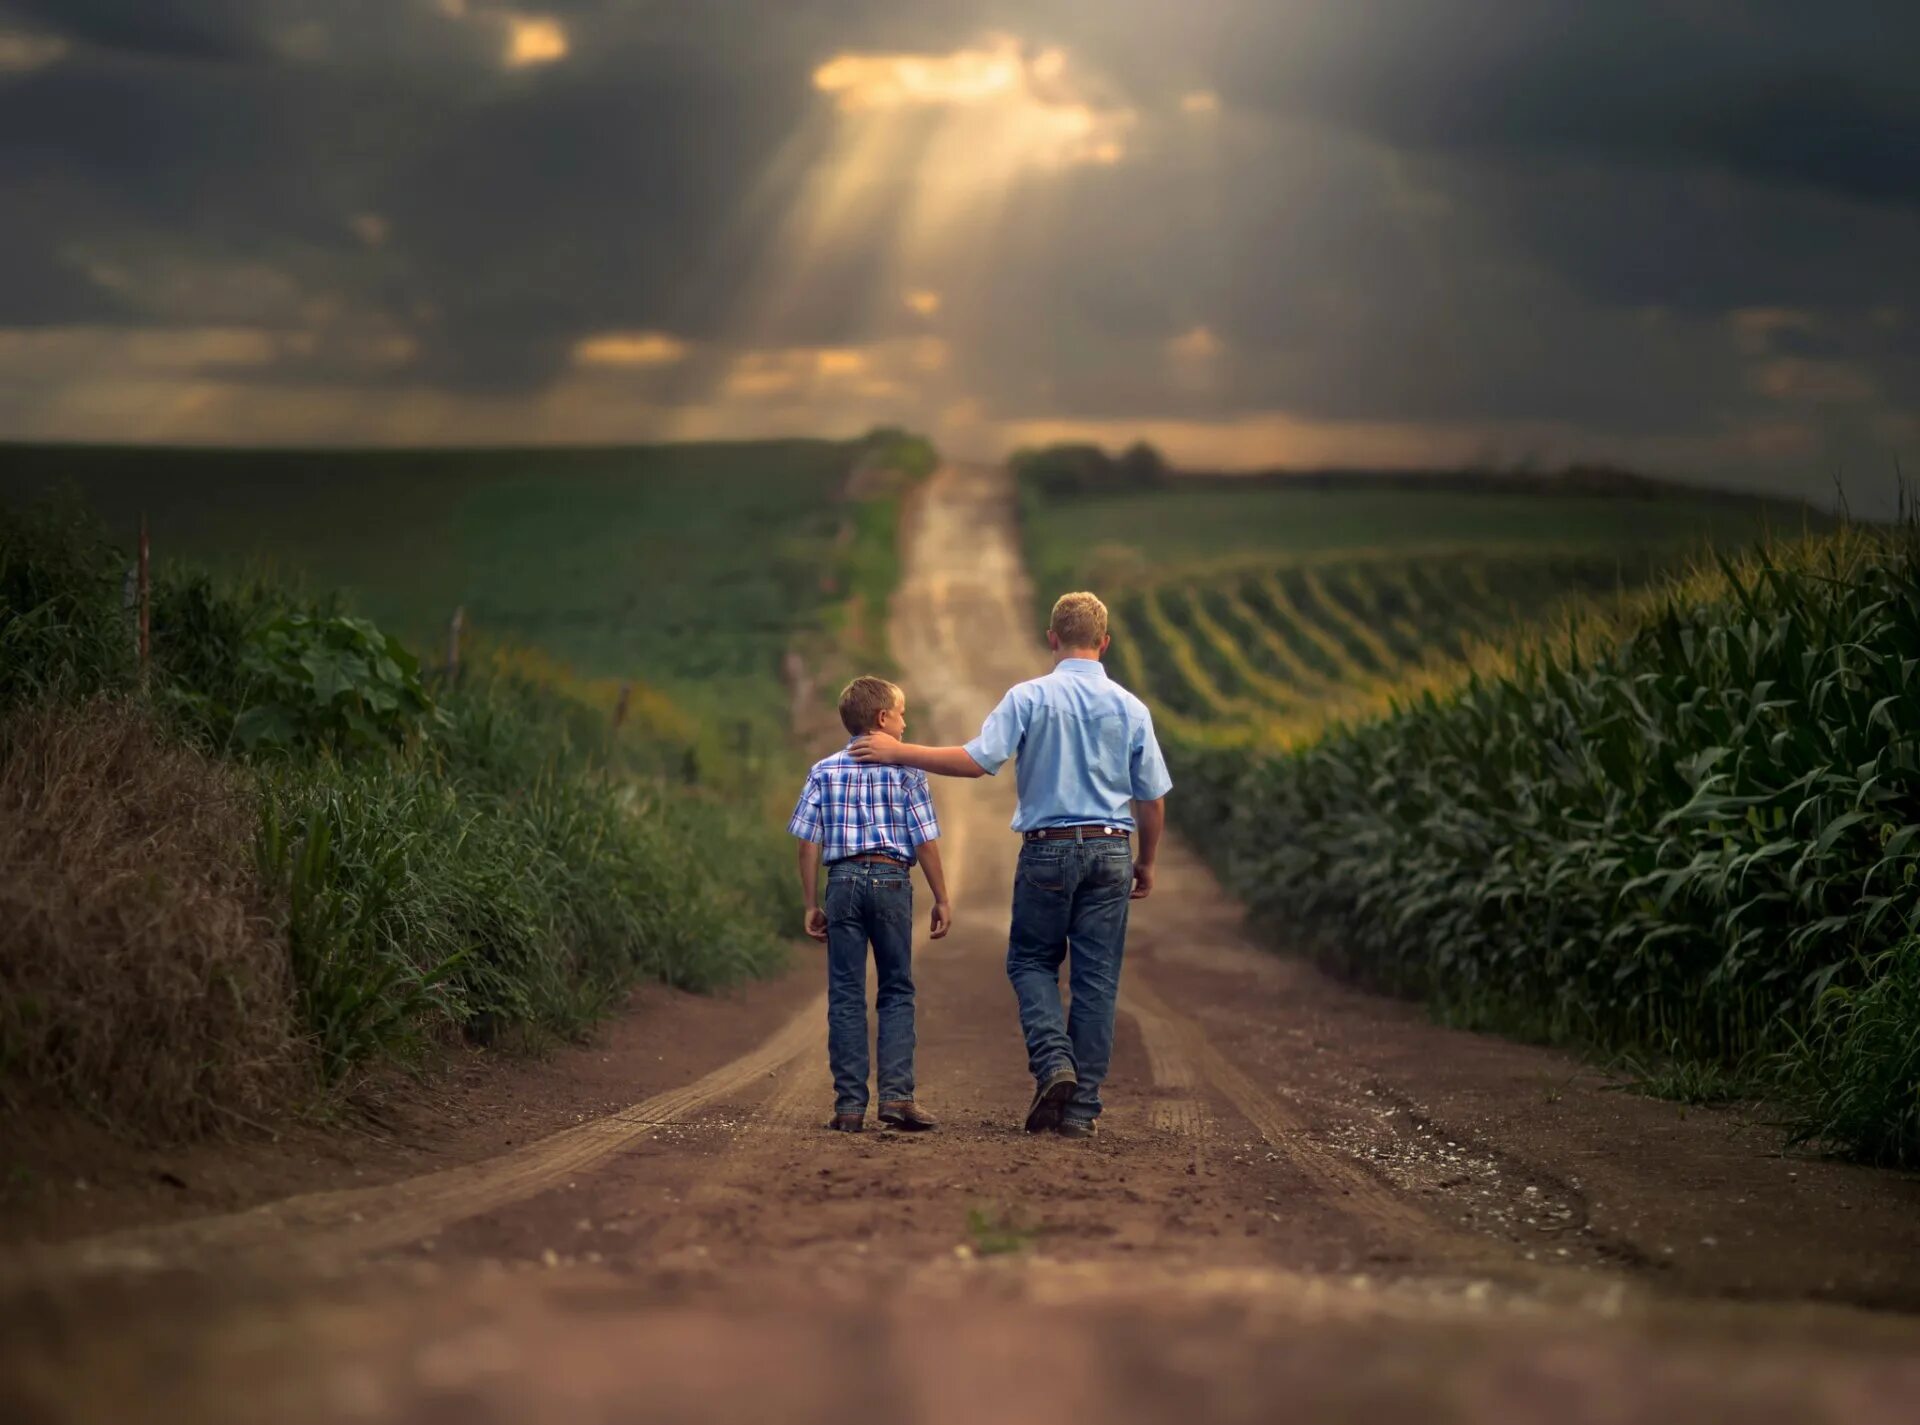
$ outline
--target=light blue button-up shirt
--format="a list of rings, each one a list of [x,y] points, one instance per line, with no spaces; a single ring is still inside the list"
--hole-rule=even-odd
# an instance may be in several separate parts
[[[1014,686],[987,718],[979,735],[965,746],[966,753],[988,774],[996,774],[1009,758],[1017,758],[1018,807],[1012,824],[1016,832],[1092,823],[1133,829],[1132,801],[1158,800],[1173,786],[1144,703],[1109,677],[1098,659],[1061,659],[1051,674]]]

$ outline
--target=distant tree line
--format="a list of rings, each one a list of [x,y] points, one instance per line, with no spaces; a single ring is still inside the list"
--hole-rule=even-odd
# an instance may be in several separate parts
[[[858,443],[862,463],[897,472],[911,480],[922,479],[932,474],[939,464],[938,452],[929,439],[899,427],[879,426],[870,430]]]
[[[1008,462],[1020,481],[1048,496],[1057,497],[1152,488],[1166,484],[1171,472],[1161,452],[1145,441],[1135,441],[1115,457],[1096,445],[1085,443],[1058,443],[1041,447],[1026,447],[1015,451]]]

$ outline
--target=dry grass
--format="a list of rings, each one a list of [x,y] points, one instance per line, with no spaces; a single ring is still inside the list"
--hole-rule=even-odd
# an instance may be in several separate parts
[[[278,922],[255,868],[256,798],[242,775],[165,736],[148,716],[129,704],[101,700],[82,708],[27,708],[0,721],[0,1094],[12,1103],[75,1107],[119,1128],[163,1137],[197,1133],[270,1109],[304,1081],[307,1054],[296,1033],[288,959]]]

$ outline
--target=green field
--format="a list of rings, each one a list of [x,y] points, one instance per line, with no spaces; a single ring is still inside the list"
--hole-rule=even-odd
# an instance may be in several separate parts
[[[835,622],[850,586],[893,540],[887,500],[854,508],[840,495],[859,448],[839,441],[783,441],[616,449],[320,453],[37,447],[0,447],[0,501],[13,502],[70,483],[122,534],[146,511],[158,560],[193,560],[224,571],[266,568],[320,590],[343,590],[348,604],[435,658],[456,606],[479,639],[536,647],[588,677],[635,679],[663,689],[702,714],[769,727],[781,710],[780,657],[796,636]]]
[[[1426,550],[1521,549],[1543,545],[1593,551],[1675,549],[1710,542],[1722,548],[1747,543],[1765,533],[1795,534],[1830,523],[1796,505],[1677,491],[1652,497],[1375,487],[1289,489],[1278,480],[1249,480],[1244,489],[1216,480],[1187,484],[1175,476],[1159,488],[1063,498],[1046,498],[1029,488],[1023,500],[1029,562],[1039,587],[1051,591],[1112,578],[1126,583],[1225,567],[1275,565],[1331,555]]]

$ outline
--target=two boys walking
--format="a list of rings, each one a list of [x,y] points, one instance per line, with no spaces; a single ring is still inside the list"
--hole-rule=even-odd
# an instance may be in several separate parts
[[[1093,1135],[1110,1057],[1129,902],[1150,894],[1170,780],[1144,703],[1108,677],[1099,659],[1110,643],[1106,607],[1091,593],[1072,593],[1056,601],[1047,634],[1055,669],[1008,691],[975,738],[963,746],[933,747],[905,743],[905,696],[885,679],[857,678],[841,696],[840,715],[853,741],[811,770],[788,829],[801,840],[799,861],[808,935],[828,945],[829,1047],[836,1097],[832,1129],[861,1132],[868,1102],[865,979],[869,944],[875,961],[879,1119],[915,1132],[938,1125],[915,1101],[911,867],[921,863],[934,899],[929,936],[942,939],[952,924],[927,773],[966,778],[992,775],[1014,760],[1019,800],[1012,828],[1022,834],[1007,959],[1035,1086],[1024,1127],[1079,1138]],[[1058,976],[1067,964],[1072,1006],[1063,1008]],[[824,906],[818,893],[821,864],[828,868]]]

